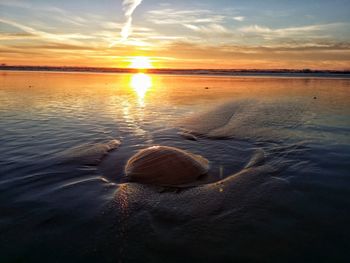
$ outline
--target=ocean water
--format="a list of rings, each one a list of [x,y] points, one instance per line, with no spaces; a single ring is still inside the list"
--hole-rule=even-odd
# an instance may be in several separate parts
[[[350,252],[350,79],[324,78],[195,76],[68,73],[20,72],[0,72],[0,262],[306,262],[350,262]],[[155,145],[174,146],[206,157],[210,162],[209,175],[194,187],[183,189],[164,188],[130,183],[124,175],[124,167],[128,159],[140,149]]]

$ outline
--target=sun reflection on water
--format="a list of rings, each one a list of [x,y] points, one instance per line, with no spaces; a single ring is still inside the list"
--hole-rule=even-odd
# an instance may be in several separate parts
[[[148,75],[143,73],[140,73],[132,75],[130,84],[133,89],[136,93],[138,98],[139,103],[142,107],[144,104],[144,99],[147,92],[152,86],[152,78]]]

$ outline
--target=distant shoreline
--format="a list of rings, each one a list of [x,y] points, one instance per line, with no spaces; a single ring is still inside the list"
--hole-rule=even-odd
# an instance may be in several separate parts
[[[127,68],[111,68],[89,67],[73,67],[69,66],[65,67],[43,66],[16,66],[0,65],[0,71],[18,71],[61,72],[75,72],[98,73],[139,73],[141,72],[151,74],[183,75],[206,75],[229,76],[267,76],[271,75],[276,76],[293,76],[308,77],[306,76],[315,77],[350,77],[350,70],[318,70],[304,69],[300,70],[296,69],[271,69],[267,70],[255,69],[168,69],[164,68],[160,69],[148,69],[142,70]]]

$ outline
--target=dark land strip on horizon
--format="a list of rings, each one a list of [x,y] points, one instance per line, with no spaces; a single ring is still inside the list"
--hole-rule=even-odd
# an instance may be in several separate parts
[[[103,73],[139,73],[141,72],[151,74],[197,75],[207,75],[230,76],[266,76],[270,75],[283,76],[302,76],[328,77],[350,77],[350,70],[324,70],[302,69],[178,69],[160,68],[144,69],[122,68],[86,67],[62,66],[20,66],[0,65],[0,71],[37,71],[60,72],[80,72]]]

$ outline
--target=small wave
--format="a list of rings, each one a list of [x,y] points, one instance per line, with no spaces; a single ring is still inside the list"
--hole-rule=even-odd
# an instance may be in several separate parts
[[[245,101],[231,102],[224,103],[204,112],[197,113],[178,123],[180,127],[189,133],[214,139],[226,139],[233,138],[237,139],[260,140],[264,141],[269,140],[279,141],[287,139],[291,137],[292,129],[305,121],[304,112],[305,108],[302,104],[288,103],[283,102],[271,104],[267,102],[260,102],[249,100],[243,100]]]
[[[107,154],[109,152],[119,147],[121,143],[119,140],[112,140],[105,143],[87,143],[76,146],[68,149],[64,151],[59,154],[59,159],[64,163],[70,163],[84,165],[94,165],[92,166],[98,165]]]

